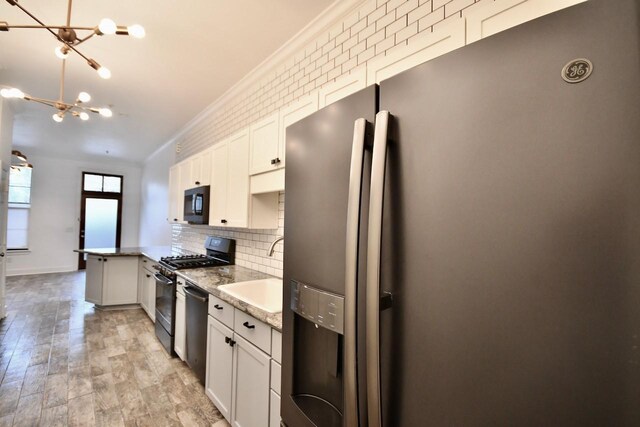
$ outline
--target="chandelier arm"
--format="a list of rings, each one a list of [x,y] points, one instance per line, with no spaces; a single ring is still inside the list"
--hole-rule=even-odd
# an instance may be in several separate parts
[[[67,26],[70,26],[71,15],[72,5],[72,0],[69,0],[68,2],[67,19],[67,23],[66,21]]]
[[[62,25],[25,25],[19,24],[21,25],[7,25],[6,28],[11,29],[71,29],[85,31],[83,30],[90,31],[95,31],[95,27],[68,26]]]
[[[97,34],[94,32],[92,32],[86,37],[82,39],[80,39],[73,45],[76,46],[77,46],[83,43],[91,38]]]
[[[18,3],[14,1],[14,5],[21,9],[25,13],[41,25],[45,29],[50,32],[53,36],[79,55],[89,63],[89,58],[76,49],[75,50],[74,46],[61,39],[60,37],[45,24],[32,14],[23,7]]]
[[[56,101],[49,100],[45,99],[27,96],[25,96],[25,100],[31,101],[42,104],[52,107],[55,107]]]
[[[64,81],[65,75],[66,59],[63,59],[62,61],[61,74],[60,83],[59,102],[63,103],[64,95]]]
[[[30,17],[41,25],[41,27],[47,30],[48,31],[58,39],[60,39],[58,35],[48,27],[45,23],[41,21],[27,10],[23,7],[16,1],[10,3],[16,6],[20,9]],[[64,43],[68,45],[66,42]]]

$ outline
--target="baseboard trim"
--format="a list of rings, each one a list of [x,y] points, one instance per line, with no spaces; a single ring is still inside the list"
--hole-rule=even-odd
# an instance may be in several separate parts
[[[6,277],[31,275],[53,273],[63,273],[77,271],[77,267],[67,266],[63,267],[53,267],[47,268],[29,269],[25,269],[11,270],[7,269],[6,273]]]

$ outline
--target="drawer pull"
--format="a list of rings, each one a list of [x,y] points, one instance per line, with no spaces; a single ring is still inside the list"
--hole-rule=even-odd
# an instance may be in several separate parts
[[[243,327],[244,326],[249,329],[254,329],[255,327],[255,325],[252,325],[247,321],[243,323]]]
[[[223,310],[224,307],[221,306],[217,304],[216,305],[215,303],[214,308],[218,310]]]

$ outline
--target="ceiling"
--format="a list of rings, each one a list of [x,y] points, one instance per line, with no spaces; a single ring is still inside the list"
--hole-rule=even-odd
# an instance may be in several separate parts
[[[61,124],[52,120],[53,108],[19,99],[10,100],[15,111],[14,144],[28,154],[82,157],[104,156],[140,163],[173,136],[179,129],[304,27],[331,4],[333,0],[213,0],[189,2],[161,0],[86,0],[73,2],[71,25],[94,26],[104,17],[109,17],[119,25],[142,24],[147,36],[142,39],[115,35],[95,37],[79,47],[80,51],[112,71],[112,79],[104,80],[77,55],[71,53],[66,62],[65,102],[72,102],[81,90],[92,95],[91,106],[110,106],[114,114],[109,120],[93,113],[87,122],[67,116]],[[16,87],[35,97],[54,99],[58,98],[61,61],[53,53],[59,44],[49,32],[38,29],[13,29],[8,32],[0,32],[0,86]],[[21,5],[47,24],[64,24],[66,17],[67,0],[20,0]],[[31,19],[16,7],[3,0],[0,4],[0,20],[13,24],[32,24]]]

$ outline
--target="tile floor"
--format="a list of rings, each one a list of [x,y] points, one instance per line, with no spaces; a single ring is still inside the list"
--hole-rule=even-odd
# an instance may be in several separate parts
[[[206,396],[202,387],[186,365],[177,358],[170,358],[155,338],[152,322],[141,309],[110,311],[95,310],[92,305],[84,302],[84,272],[7,277],[7,297],[8,317],[0,321],[0,426],[181,426],[228,426],[216,408]]]

